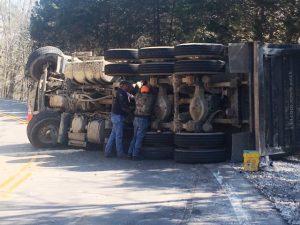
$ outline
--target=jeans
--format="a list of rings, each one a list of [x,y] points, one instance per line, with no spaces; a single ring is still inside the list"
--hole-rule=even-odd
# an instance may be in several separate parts
[[[113,124],[112,130],[107,143],[105,147],[105,154],[106,156],[110,156],[112,153],[112,148],[115,140],[116,144],[117,155],[122,157],[125,153],[124,154],[123,143],[123,136],[124,120],[124,116],[115,114],[112,113],[111,118],[111,120]]]
[[[149,120],[148,118],[140,117],[135,117],[134,120],[133,124],[134,126],[134,135],[132,141],[131,141],[128,153],[129,156],[138,157],[139,157],[140,151],[142,145],[143,139],[145,135],[147,129],[149,125]]]

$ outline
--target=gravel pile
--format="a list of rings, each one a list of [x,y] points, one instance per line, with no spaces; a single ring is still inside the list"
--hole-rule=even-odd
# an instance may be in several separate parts
[[[273,167],[267,167],[262,169],[258,172],[250,173],[243,173],[246,178],[250,180],[270,201],[274,203],[274,205],[279,211],[283,217],[289,224],[296,225],[300,225],[300,156],[290,156],[277,161],[273,161]],[[236,169],[241,169],[241,167],[235,166]]]

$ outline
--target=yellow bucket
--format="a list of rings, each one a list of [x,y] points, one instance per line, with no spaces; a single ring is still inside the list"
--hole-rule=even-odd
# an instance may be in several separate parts
[[[243,152],[244,164],[243,162],[244,170],[245,171],[251,172],[258,171],[259,167],[260,156],[259,152],[255,151],[251,151],[247,150]]]

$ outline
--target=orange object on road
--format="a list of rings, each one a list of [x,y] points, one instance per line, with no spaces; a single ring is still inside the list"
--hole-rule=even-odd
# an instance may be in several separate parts
[[[27,118],[27,122],[29,123],[33,116],[31,109],[28,107]]]

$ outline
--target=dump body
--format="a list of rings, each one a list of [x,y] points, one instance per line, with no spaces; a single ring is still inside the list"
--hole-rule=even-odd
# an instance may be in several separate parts
[[[265,45],[258,43],[255,50],[255,68],[254,75],[255,85],[254,89],[255,99],[255,118],[256,146],[260,151],[262,155],[268,155],[293,152],[298,151],[300,143],[298,139],[300,128],[300,45],[273,45],[269,44]]]

